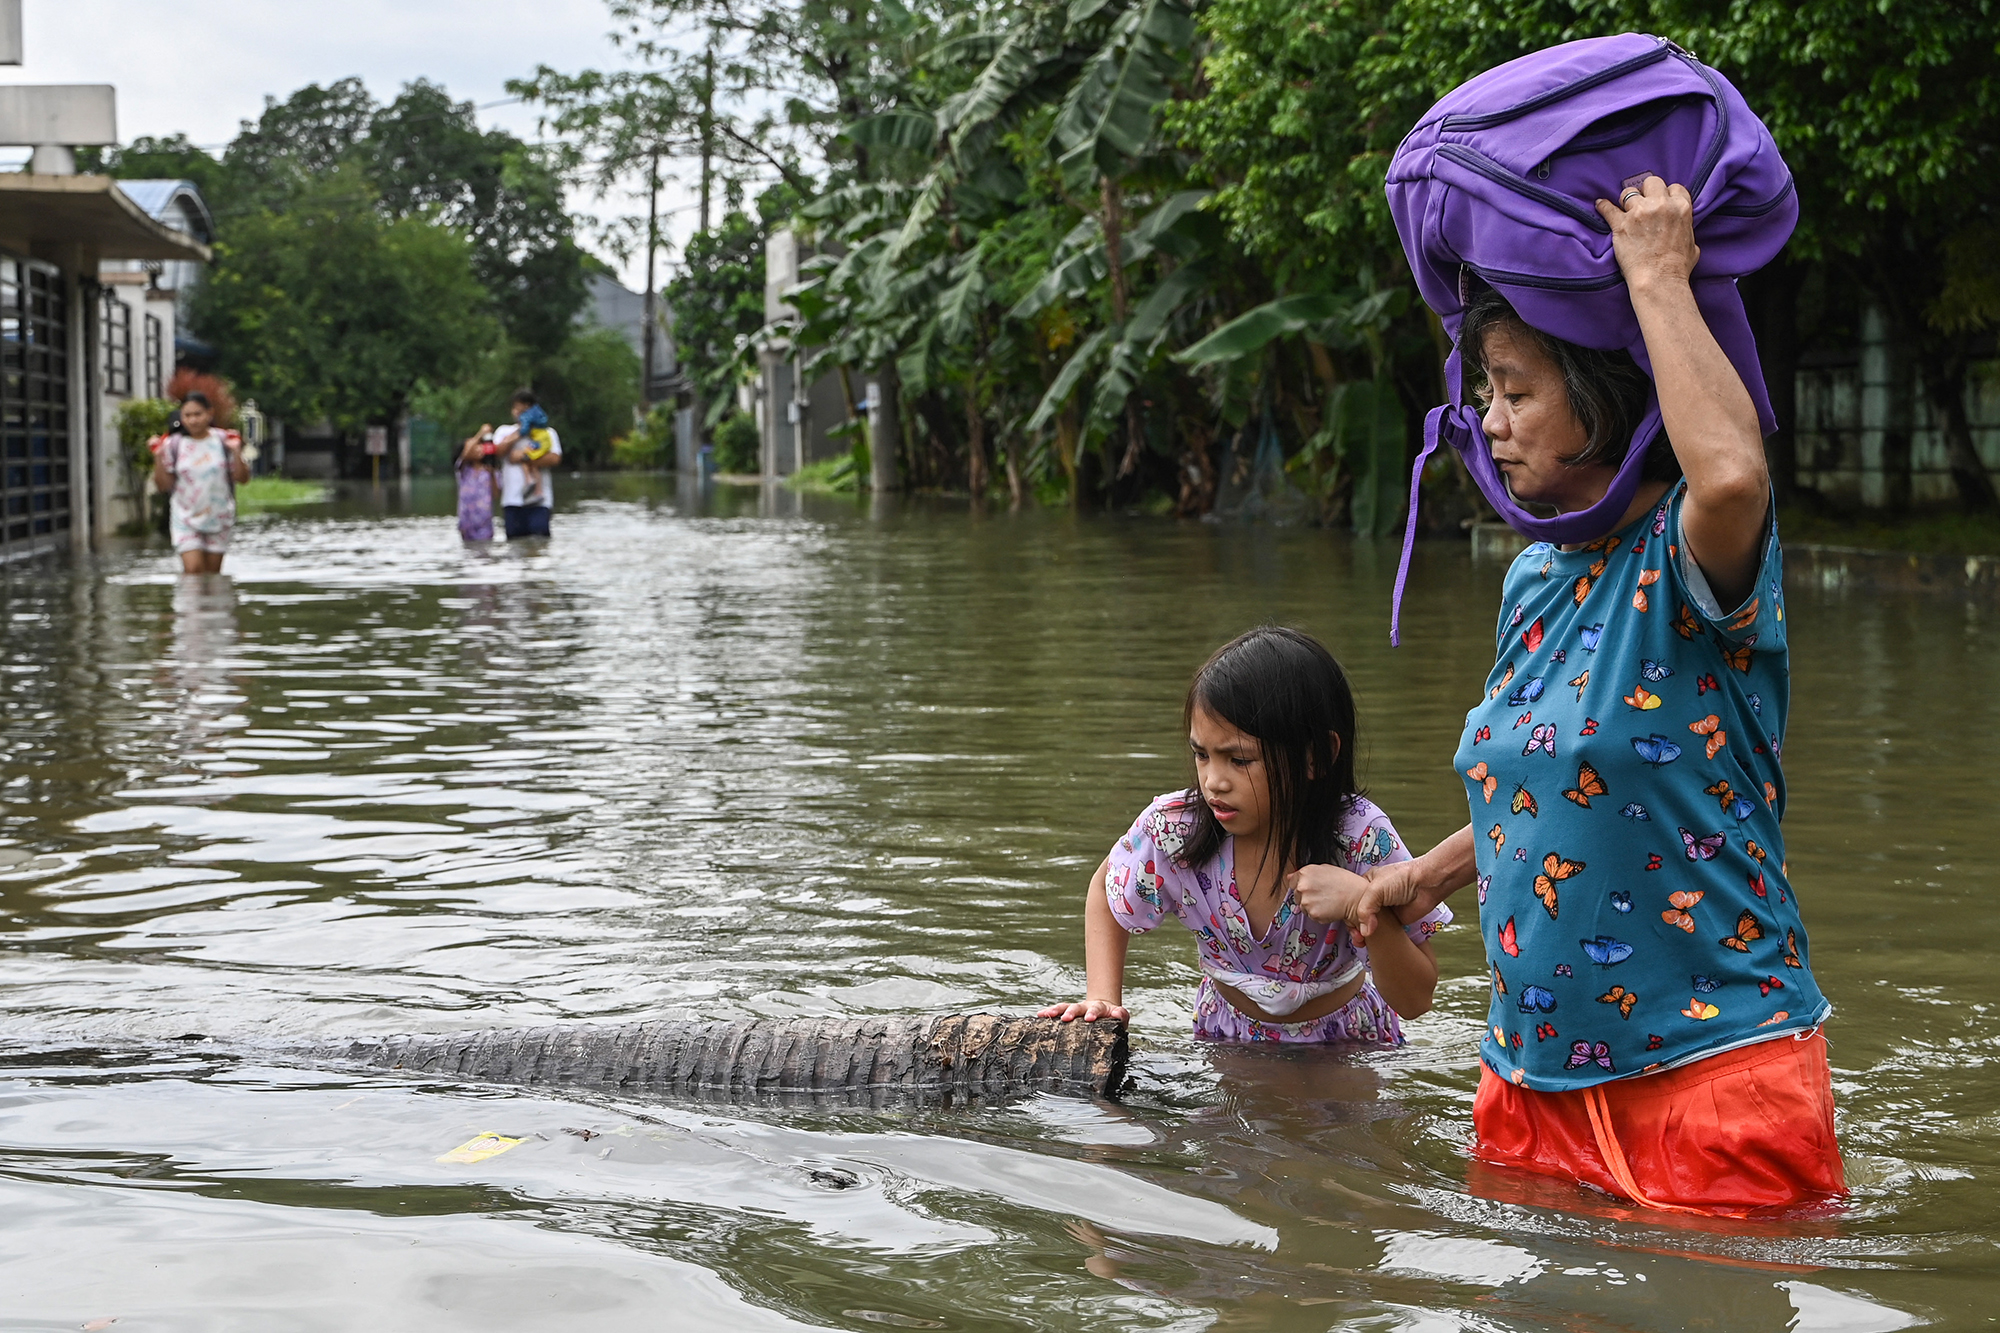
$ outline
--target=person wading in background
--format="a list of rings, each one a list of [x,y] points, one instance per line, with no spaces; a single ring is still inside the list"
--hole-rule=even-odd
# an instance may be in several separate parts
[[[501,428],[494,436],[494,443],[504,460],[501,469],[501,495],[506,535],[509,540],[549,536],[553,497],[552,479],[547,473],[561,462],[561,442],[530,389],[517,392],[510,403],[516,425]]]
[[[454,465],[458,490],[458,525],[462,539],[468,541],[490,541],[493,536],[494,507],[499,487],[499,477],[495,467],[496,448],[493,427],[483,423],[478,431],[466,440]]]
[[[206,395],[194,391],[181,400],[179,428],[167,437],[156,452],[153,479],[156,490],[171,495],[168,532],[186,573],[220,573],[236,515],[235,486],[248,481],[251,473],[235,434],[212,429],[213,409]]]

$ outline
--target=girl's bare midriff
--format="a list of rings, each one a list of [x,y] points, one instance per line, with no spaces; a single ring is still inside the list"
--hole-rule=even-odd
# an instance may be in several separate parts
[[[1308,1001],[1286,1015],[1272,1015],[1250,1001],[1237,989],[1218,982],[1212,982],[1224,1000],[1240,1013],[1256,1021],[1277,1024],[1298,1024],[1311,1022],[1341,1009],[1359,994],[1367,979],[1365,972],[1333,992]]]

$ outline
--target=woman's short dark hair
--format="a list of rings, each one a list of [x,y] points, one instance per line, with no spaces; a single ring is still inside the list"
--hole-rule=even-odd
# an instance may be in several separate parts
[[[1583,449],[1562,461],[1569,466],[1620,466],[1628,453],[1635,432],[1646,415],[1652,382],[1628,351],[1587,348],[1550,335],[1528,324],[1499,292],[1485,287],[1469,302],[1460,331],[1460,351],[1466,366],[1480,381],[1486,378],[1486,339],[1491,332],[1502,328],[1550,358],[1562,375],[1569,407],[1583,428],[1587,441]],[[1650,446],[1643,474],[1646,480],[1674,480],[1683,472],[1663,431]]]
[[[1199,708],[1258,741],[1268,781],[1272,849],[1281,859],[1280,869],[1340,861],[1340,827],[1359,796],[1355,780],[1356,709],[1347,677],[1333,655],[1314,638],[1293,629],[1267,625],[1248,631],[1217,650],[1197,673],[1185,699],[1184,720],[1190,727]],[[1195,826],[1182,855],[1189,866],[1202,866],[1216,855],[1227,835],[1196,787],[1190,791]]]
[[[510,401],[515,404],[523,404],[529,406],[536,406],[538,402],[537,398],[532,390],[524,388],[515,392]]]
[[[183,408],[190,403],[198,404],[213,414],[213,409],[209,399],[202,391],[191,391],[181,398],[180,403]]]

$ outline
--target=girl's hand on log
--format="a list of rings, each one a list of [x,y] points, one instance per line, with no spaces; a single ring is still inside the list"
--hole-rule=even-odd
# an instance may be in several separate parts
[[[1066,1003],[1058,1002],[1039,1011],[1037,1016],[1058,1019],[1063,1022],[1071,1022],[1080,1019],[1086,1022],[1093,1022],[1102,1017],[1129,1022],[1129,1010],[1122,1005],[1099,999],[1087,999],[1079,1001]]]
[[[1368,880],[1343,868],[1325,864],[1303,866],[1288,878],[1288,884],[1300,908],[1312,919],[1323,924],[1337,923],[1356,924],[1356,911],[1368,892]]]

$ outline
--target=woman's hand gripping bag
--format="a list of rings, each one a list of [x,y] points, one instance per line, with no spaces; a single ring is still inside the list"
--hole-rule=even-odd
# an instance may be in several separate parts
[[[1628,350],[1650,375],[1650,365],[1605,221],[1594,208],[1597,198],[1617,201],[1629,182],[1654,173],[1691,191],[1700,261],[1693,275],[1694,292],[1708,324],[1747,385],[1766,433],[1775,428],[1753,337],[1735,283],[1776,257],[1797,223],[1797,202],[1790,174],[1768,130],[1729,81],[1671,42],[1641,33],[1575,41],[1516,59],[1475,77],[1442,98],[1401,142],[1388,172],[1385,192],[1421,296],[1440,317],[1455,346],[1445,371],[1450,402],[1428,414],[1424,450],[1413,476],[1406,573],[1421,469],[1440,439],[1452,444],[1493,506],[1516,530],[1535,540],[1569,543],[1593,541],[1614,529],[1640,483],[1646,449],[1661,428],[1655,402],[1606,497],[1590,509],[1546,519],[1528,513],[1513,501],[1494,465],[1474,408],[1463,406],[1457,334],[1476,283],[1496,288],[1529,324],[1553,336],[1591,348]]]

